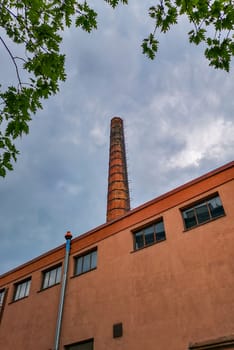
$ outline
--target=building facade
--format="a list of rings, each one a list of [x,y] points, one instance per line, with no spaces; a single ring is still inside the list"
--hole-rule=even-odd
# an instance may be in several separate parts
[[[0,279],[0,350],[54,350],[59,307],[61,300],[62,281],[65,274],[66,283],[58,349],[73,350],[163,350],[234,349],[234,161],[142,205],[78,237],[72,239],[68,260],[68,272],[64,274],[64,259],[67,251],[64,244],[13,270],[2,275]]]

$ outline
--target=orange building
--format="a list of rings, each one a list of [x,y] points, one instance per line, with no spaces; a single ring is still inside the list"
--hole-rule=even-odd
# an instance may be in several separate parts
[[[123,194],[129,189],[120,187],[121,182],[126,180],[124,151],[113,152],[122,158],[123,164],[115,169],[120,177],[109,172],[109,182],[116,182],[116,194],[112,197],[113,187],[108,193],[108,200],[112,201],[107,214],[107,222],[83,235],[72,239],[69,232],[66,236],[66,244],[58,247],[1,276],[0,281],[0,350],[7,350],[143,350],[177,350],[234,349],[234,180],[234,162],[229,163],[130,211],[129,202]],[[112,123],[121,123],[120,118],[113,118]],[[110,169],[116,160],[112,160],[109,165]],[[112,218],[113,210],[118,214]],[[121,207],[124,212],[116,210]]]

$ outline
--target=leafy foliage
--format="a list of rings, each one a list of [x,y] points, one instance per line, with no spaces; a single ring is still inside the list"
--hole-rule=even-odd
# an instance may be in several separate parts
[[[154,31],[143,41],[142,46],[143,52],[152,60],[158,50],[158,42],[155,38],[157,31],[164,33],[168,32],[171,28],[171,26],[177,24],[180,16],[186,16],[193,27],[188,34],[190,42],[196,44],[205,43],[205,55],[211,66],[229,71],[231,59],[234,55],[234,36],[233,32],[234,28],[234,0],[160,0],[156,6],[152,6],[149,10],[149,15],[155,22]]]
[[[5,91],[0,84],[0,122],[1,126],[0,135],[0,176],[5,176],[7,170],[13,170],[13,161],[16,161],[18,151],[14,143],[17,138],[29,132],[29,122],[38,109],[42,107],[42,100],[47,99],[50,95],[58,93],[59,87],[59,82],[65,80],[66,76],[64,67],[65,61],[65,57],[60,51],[60,44],[62,40],[61,32],[67,27],[70,27],[73,23],[85,31],[89,32],[93,29],[97,28],[97,13],[90,7],[86,1],[82,2],[74,0],[0,0],[0,26],[5,32],[0,38],[0,42],[6,50],[15,69],[17,82],[14,86],[9,86]],[[10,42],[20,45],[24,47],[25,53],[23,57],[17,57],[12,52]],[[126,5],[127,0],[104,0],[114,8],[121,2]]]
[[[11,170],[19,152],[14,143],[17,138],[29,132],[29,122],[38,109],[42,108],[42,101],[59,90],[59,82],[66,79],[64,66],[66,57],[60,52],[61,34],[66,27],[70,27],[73,23],[85,31],[90,32],[97,27],[97,14],[86,1],[80,2],[72,0],[0,0],[0,26],[5,33],[0,37],[0,42],[6,50],[16,72],[17,83],[4,90],[0,84],[0,176],[5,176],[7,170]],[[229,71],[231,58],[234,54],[233,32],[234,18],[234,5],[233,0],[158,0],[156,6],[149,7],[149,15],[155,22],[154,30],[142,43],[143,52],[152,60],[158,49],[159,42],[156,38],[157,31],[164,33],[168,32],[172,25],[176,24],[180,16],[186,15],[193,27],[188,34],[190,42],[197,45],[203,42],[206,44],[205,55],[212,66]],[[12,51],[12,42],[24,48],[25,54],[21,57],[15,56]],[[120,3],[127,4],[129,0],[104,0],[114,8]]]

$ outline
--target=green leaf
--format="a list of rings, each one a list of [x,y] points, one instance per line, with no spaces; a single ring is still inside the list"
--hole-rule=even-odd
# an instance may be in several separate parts
[[[142,45],[143,52],[148,58],[153,59],[158,50],[157,32],[166,33],[170,28],[177,23],[180,16],[186,16],[193,27],[188,33],[189,41],[197,45],[203,43],[207,45],[204,53],[209,61],[209,64],[215,68],[221,69],[229,71],[232,58],[234,55],[234,37],[233,33],[234,25],[234,9],[233,2],[228,0],[216,0],[212,1],[194,0],[160,0],[157,5],[149,8],[149,16],[154,20],[154,30],[152,35],[156,38],[155,42],[149,37],[143,40]]]

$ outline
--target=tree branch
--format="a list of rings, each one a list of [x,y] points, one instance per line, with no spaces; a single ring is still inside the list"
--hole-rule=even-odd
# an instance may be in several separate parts
[[[18,80],[20,88],[22,88],[22,83],[20,78],[19,71],[18,67],[15,61],[15,59],[10,50],[3,39],[2,38],[0,35],[0,40],[6,49],[11,58],[16,70],[16,73]]]

